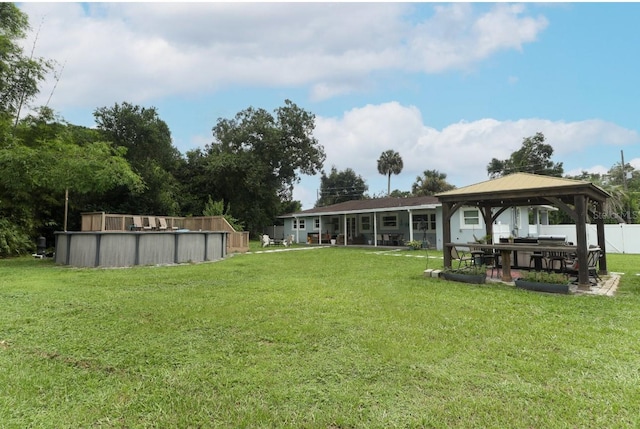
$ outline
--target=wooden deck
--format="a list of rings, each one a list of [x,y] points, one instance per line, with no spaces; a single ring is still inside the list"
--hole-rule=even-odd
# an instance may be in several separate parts
[[[103,232],[132,231],[155,232],[188,231],[227,231],[226,248],[227,253],[245,252],[249,251],[249,231],[237,231],[221,216],[182,217],[126,214],[116,214],[101,212],[81,213],[81,232]],[[159,218],[166,222],[166,229],[160,226]],[[135,218],[140,218],[141,225],[136,224]]]

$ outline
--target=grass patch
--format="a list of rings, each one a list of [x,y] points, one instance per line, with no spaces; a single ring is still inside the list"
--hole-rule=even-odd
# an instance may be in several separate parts
[[[0,261],[0,426],[9,428],[144,427],[281,427],[302,428],[477,427],[637,427],[640,377],[639,255],[608,255],[610,271],[624,272],[617,297],[537,294],[498,284],[476,285],[460,284],[422,277],[427,261],[425,251],[383,251],[334,247],[309,250],[235,255],[223,261],[207,264],[119,269],[76,269],[56,266],[50,261],[19,259]],[[441,252],[429,251],[429,268],[442,268]]]

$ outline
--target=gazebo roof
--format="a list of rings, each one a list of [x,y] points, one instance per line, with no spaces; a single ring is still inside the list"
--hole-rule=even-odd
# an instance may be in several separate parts
[[[514,173],[509,175],[441,193],[436,195],[441,202],[462,202],[466,201],[481,202],[489,202],[495,205],[540,204],[545,204],[544,197],[555,197],[568,202],[572,202],[574,194],[585,195],[592,200],[603,201],[610,197],[607,192],[590,182],[578,180],[524,173]]]
[[[443,204],[443,240],[446,246],[454,247],[455,243],[451,243],[451,215],[463,205],[474,205],[480,208],[484,218],[487,234],[491,235],[492,226],[496,216],[511,206],[538,205],[550,203],[564,211],[576,222],[576,250],[579,267],[578,281],[580,286],[588,286],[589,280],[586,219],[590,200],[600,206],[611,196],[591,182],[523,173],[515,173],[505,176],[435,195]],[[598,217],[596,222],[597,226],[598,244],[602,251],[598,265],[601,271],[606,272],[606,244],[602,217]],[[444,252],[444,267],[451,267],[451,252]],[[501,207],[496,213],[492,210],[497,207]]]

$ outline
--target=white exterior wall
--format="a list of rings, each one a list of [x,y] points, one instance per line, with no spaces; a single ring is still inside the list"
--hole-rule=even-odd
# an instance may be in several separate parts
[[[527,208],[523,207],[518,211],[508,209],[499,216],[493,226],[493,242],[499,242],[499,238],[506,238],[511,235],[516,236],[525,237],[529,235],[529,221]],[[482,216],[480,216],[479,225],[467,226],[463,226],[463,221],[462,210],[477,209],[474,207],[462,207],[451,216],[451,242],[466,243],[475,241],[474,234],[477,239],[484,237],[486,229]],[[442,232],[438,230],[438,249],[442,249]],[[439,216],[438,221],[440,230],[442,225],[442,209],[439,207],[438,212]],[[513,224],[517,220],[519,224]]]

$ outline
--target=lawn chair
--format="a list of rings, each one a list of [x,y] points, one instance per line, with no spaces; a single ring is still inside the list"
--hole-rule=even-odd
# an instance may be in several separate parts
[[[168,227],[167,224],[166,219],[162,217],[157,218],[159,226],[158,229],[161,230],[166,231]]]
[[[294,236],[292,235],[290,235],[283,240],[283,245],[286,247],[290,246],[294,241]]]
[[[148,225],[144,226],[143,227],[144,230],[155,230],[157,226],[156,223],[155,217],[153,216],[149,216],[147,217],[148,223]]]
[[[130,225],[131,230],[139,231],[142,229],[143,225],[142,218],[139,216],[132,216],[133,222],[131,226]]]
[[[452,247],[451,249],[451,253],[452,261],[456,260],[457,262],[458,260],[458,267],[459,269],[464,262],[464,266],[469,266],[474,260],[473,256],[469,256],[463,251],[458,251],[457,247]]]
[[[270,245],[275,245],[275,240],[271,239],[268,234],[264,234],[262,237],[262,247],[266,247]]]

